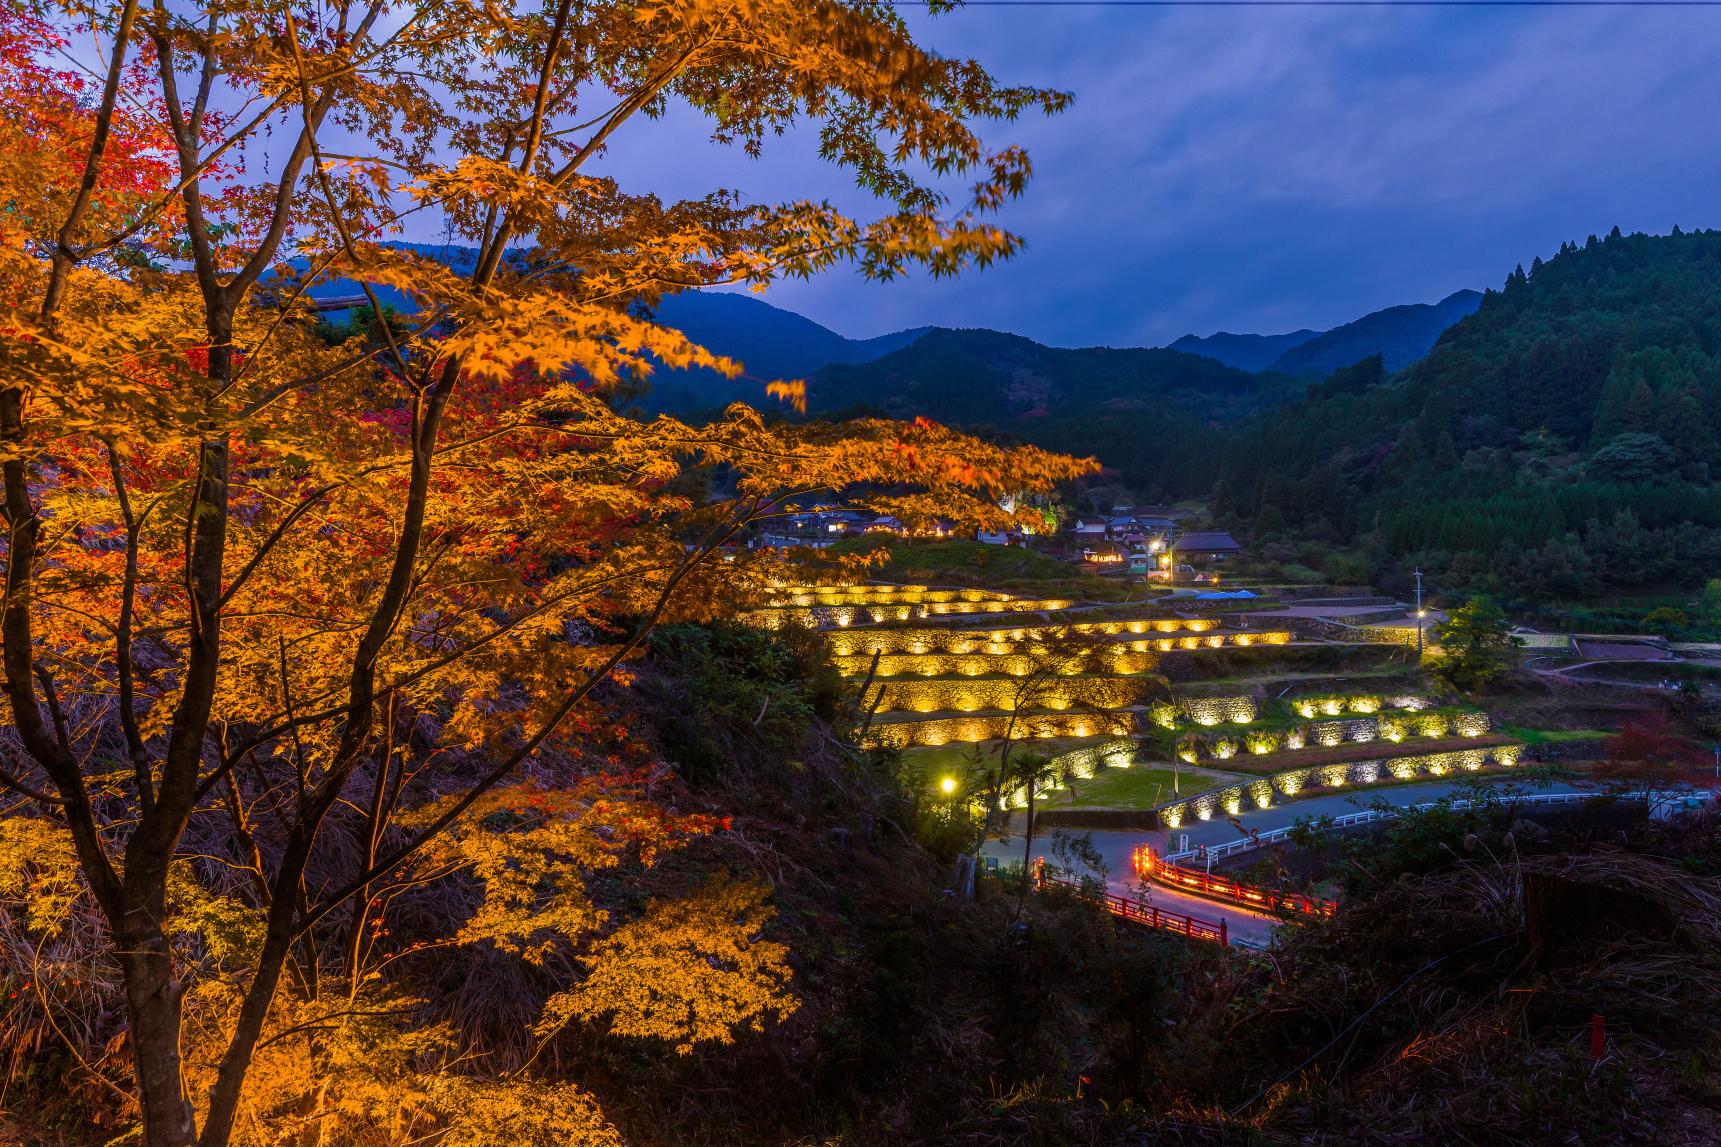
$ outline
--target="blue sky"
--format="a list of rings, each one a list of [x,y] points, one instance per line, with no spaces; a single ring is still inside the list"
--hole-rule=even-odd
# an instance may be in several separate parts
[[[765,298],[856,338],[927,323],[1007,329],[1056,345],[1159,345],[1187,332],[1274,331],[1335,325],[1386,305],[1435,300],[1458,288],[1497,286],[1514,264],[1617,224],[1627,231],[1721,226],[1721,144],[1714,121],[1721,104],[1721,9],[992,8],[912,18],[923,42],[944,53],[977,56],[1004,80],[1070,89],[1077,99],[1070,113],[990,128],[987,139],[1028,145],[1037,171],[1026,197],[1003,217],[1030,246],[1007,265],[954,280],[868,284],[850,272],[774,288]],[[673,114],[622,141],[604,161],[607,171],[668,196],[730,186],[762,200],[819,195],[860,211],[865,201],[812,155],[810,132],[773,142],[760,161],[709,146],[691,114]]]

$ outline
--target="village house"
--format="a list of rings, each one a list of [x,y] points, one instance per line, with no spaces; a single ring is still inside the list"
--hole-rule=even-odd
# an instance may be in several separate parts
[[[1205,565],[1228,560],[1242,553],[1242,546],[1226,531],[1192,531],[1182,535],[1171,543],[1170,551],[1176,564]]]

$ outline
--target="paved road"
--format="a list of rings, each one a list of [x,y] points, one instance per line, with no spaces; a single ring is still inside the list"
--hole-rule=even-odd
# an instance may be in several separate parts
[[[1232,940],[1254,947],[1266,947],[1278,922],[1275,918],[1155,884],[1142,884],[1133,873],[1131,855],[1134,849],[1155,834],[1135,832],[1095,831],[1091,835],[1106,864],[1108,889],[1114,893],[1136,899],[1153,906],[1215,922],[1225,920]],[[1003,841],[988,841],[981,849],[981,856],[996,856],[1003,865],[1020,864],[1023,858],[1023,846],[1020,836]],[[1035,857],[1052,862],[1049,837],[1037,836],[1034,847]]]
[[[1087,833],[1106,864],[1108,888],[1117,894],[1135,897],[1164,908],[1211,920],[1226,919],[1232,935],[1248,944],[1265,945],[1277,920],[1214,901],[1154,885],[1144,892],[1133,872],[1131,857],[1136,848],[1146,843],[1161,853],[1176,850],[1181,836],[1188,835],[1190,845],[1225,843],[1245,835],[1226,819],[1193,823],[1174,833],[1161,830],[1094,830]],[[1293,825],[1299,818],[1346,814],[1369,806],[1378,797],[1400,807],[1431,801],[1469,787],[1462,783],[1436,782],[1314,798],[1245,813],[1238,819],[1246,831],[1262,832]],[[1019,864],[1023,858],[1023,842],[1018,835],[1003,841],[988,841],[981,850],[982,856],[998,856],[1000,864]],[[1034,854],[1052,863],[1050,831],[1036,835]],[[1539,792],[1578,792],[1575,786],[1558,782],[1533,790]]]

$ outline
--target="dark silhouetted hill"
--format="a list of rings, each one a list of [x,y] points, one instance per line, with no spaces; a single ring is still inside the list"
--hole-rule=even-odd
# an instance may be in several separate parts
[[[653,374],[651,392],[641,403],[649,409],[688,413],[718,408],[738,399],[757,406],[765,402],[764,383],[776,379],[804,378],[825,365],[868,362],[912,343],[931,328],[905,330],[867,339],[849,339],[809,319],[747,295],[717,292],[689,292],[665,298],[657,309],[658,319],[714,352],[741,361],[747,373],[733,381],[707,370],[660,370]]]
[[[1474,290],[1460,290],[1433,304],[1409,304],[1382,309],[1307,340],[1281,353],[1265,369],[1303,377],[1321,377],[1373,355],[1381,355],[1389,372],[1400,370],[1428,354],[1443,332],[1478,308],[1483,296]]]
[[[994,331],[933,328],[910,345],[870,362],[826,367],[809,380],[809,409],[816,416],[871,412],[897,417],[921,416],[1081,455],[1094,455],[1142,490],[1175,495],[1205,489],[1215,474],[1218,428],[1280,402],[1287,380],[1259,377],[1204,357],[1167,349],[1053,348],[1019,336]]]
[[[1210,358],[1237,369],[1255,372],[1263,371],[1282,355],[1323,333],[1310,329],[1275,335],[1239,334],[1220,332],[1207,336],[1185,335],[1168,345],[1168,349]]]

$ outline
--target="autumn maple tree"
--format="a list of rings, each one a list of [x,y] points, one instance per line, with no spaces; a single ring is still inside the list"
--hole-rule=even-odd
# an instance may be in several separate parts
[[[724,825],[670,810],[656,797],[665,769],[608,721],[599,686],[626,683],[629,661],[658,622],[718,616],[745,605],[781,566],[735,543],[798,501],[853,490],[897,517],[1005,525],[1001,501],[1085,472],[1087,464],[1028,448],[1003,449],[924,422],[806,423],[735,406],[709,424],[631,417],[617,395],[659,366],[741,370],[652,320],[652,304],[673,291],[813,274],[845,263],[879,279],[919,268],[943,275],[1009,255],[1019,242],[991,218],[1029,176],[1023,152],[984,146],[973,123],[1062,107],[1062,94],[997,84],[979,64],[922,51],[892,6],[877,0],[557,0],[537,5],[122,1],[9,8],[0,36],[6,60],[0,263],[0,440],[5,518],[6,811],[0,819],[0,893],[26,903],[39,941],[58,943],[81,902],[120,987],[141,1141],[151,1147],[254,1141],[480,1142],[472,1128],[504,1118],[518,1142],[617,1142],[616,1133],[574,1079],[463,1071],[448,1027],[428,1022],[389,972],[418,945],[489,944],[559,979],[533,1030],[540,1041],[577,1022],[687,1052],[795,1009],[788,951],[762,935],[773,911],[766,890],[738,876],[670,890],[625,913],[589,889],[592,873],[646,870]],[[817,200],[756,204],[726,190],[671,203],[594,171],[608,143],[674,104],[706,116],[715,142],[756,151],[797,124],[882,204],[878,218],[858,221]],[[392,906],[410,890],[453,879],[476,882],[482,897],[452,935],[399,939]],[[335,346],[314,336],[313,287],[356,283],[375,314],[405,295],[404,318]],[[440,261],[391,240],[425,225],[467,247],[468,259]],[[802,383],[782,379],[760,401],[802,405]]]
[[[1606,787],[1618,792],[1641,797],[1653,808],[1657,791],[1675,790],[1701,785],[1710,778],[1709,755],[1701,744],[1675,730],[1662,712],[1654,711],[1631,720],[1603,742],[1603,757],[1592,770],[1592,775]]]

